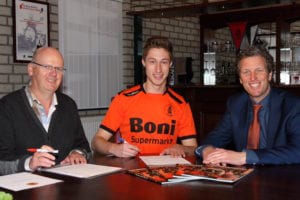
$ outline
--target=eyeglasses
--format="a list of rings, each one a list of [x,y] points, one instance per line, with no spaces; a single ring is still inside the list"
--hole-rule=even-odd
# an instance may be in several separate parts
[[[39,66],[44,67],[42,68],[49,70],[47,71],[52,71],[54,70],[59,73],[64,73],[66,70],[66,68],[62,67],[55,67],[51,65],[45,65],[37,63],[38,62],[31,61],[31,63],[32,63]]]

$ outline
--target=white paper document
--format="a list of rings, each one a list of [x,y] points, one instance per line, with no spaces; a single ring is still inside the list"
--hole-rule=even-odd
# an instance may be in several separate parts
[[[165,155],[163,156],[140,156],[140,159],[148,166],[163,166],[168,165],[185,164],[191,164],[190,162],[185,159],[181,157],[172,157],[169,155]]]
[[[64,175],[71,176],[79,178],[89,178],[95,176],[102,175],[106,174],[111,173],[122,170],[122,168],[116,167],[107,166],[91,164],[79,164],[75,165],[70,165],[54,167],[54,168],[43,169],[43,171],[59,174]]]
[[[62,182],[61,180],[50,178],[45,177],[27,172],[20,172],[22,173],[17,173],[9,175],[1,176],[0,177],[0,187],[10,190],[14,191],[18,191],[28,189],[44,186],[60,182]]]

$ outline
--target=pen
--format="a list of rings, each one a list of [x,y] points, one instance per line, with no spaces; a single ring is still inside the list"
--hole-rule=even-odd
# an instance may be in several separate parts
[[[117,133],[117,142],[120,144],[129,144],[125,139],[121,137],[120,133]],[[140,150],[133,149],[137,151],[137,154],[135,155],[140,156]]]
[[[119,139],[119,143],[127,144],[127,141],[125,139],[121,138]]]
[[[120,133],[117,133],[117,142],[122,144],[126,144],[128,142],[123,138],[121,137]]]
[[[27,151],[30,152],[34,153],[36,152],[47,153],[51,153],[56,154],[60,151],[58,150],[48,150],[44,149],[32,148],[28,148]]]

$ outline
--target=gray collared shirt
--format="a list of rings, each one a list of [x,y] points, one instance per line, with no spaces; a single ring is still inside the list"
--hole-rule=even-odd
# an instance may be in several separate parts
[[[32,92],[30,91],[29,86],[26,86],[25,90],[27,98],[28,98],[30,106],[32,107],[35,113],[39,119],[46,131],[48,132],[48,129],[50,124],[51,118],[53,114],[56,109],[57,101],[57,97],[55,93],[54,94],[52,100],[52,101],[48,114],[46,112],[44,108],[40,102]]]

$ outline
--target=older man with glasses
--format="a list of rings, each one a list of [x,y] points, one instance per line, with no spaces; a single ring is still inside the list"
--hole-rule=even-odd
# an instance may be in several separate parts
[[[43,47],[36,50],[31,61],[27,67],[30,82],[28,86],[4,96],[0,101],[0,125],[1,129],[0,134],[0,174],[8,174],[23,171],[34,171],[42,167],[51,167],[58,163],[65,164],[75,164],[86,163],[90,149],[89,144],[85,136],[77,109],[76,103],[68,96],[57,91],[62,81],[65,69],[62,55],[57,49],[50,47]]]

